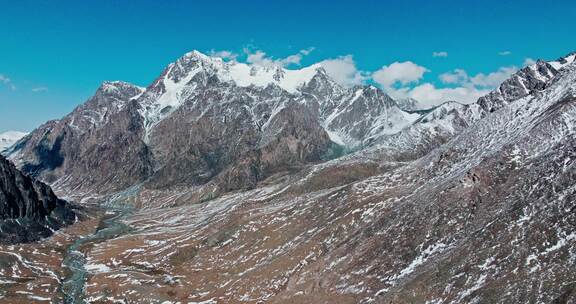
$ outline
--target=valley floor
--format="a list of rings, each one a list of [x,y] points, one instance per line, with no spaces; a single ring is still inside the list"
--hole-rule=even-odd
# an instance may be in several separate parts
[[[546,182],[536,183],[522,179],[526,170],[551,170],[536,161],[518,168],[513,153],[506,152],[494,159],[440,174],[449,155],[443,154],[411,163],[375,164],[370,161],[342,161],[314,166],[294,176],[280,177],[253,190],[231,193],[196,203],[186,203],[195,194],[190,190],[160,192],[143,189],[130,202],[140,207],[121,219],[131,229],[105,238],[90,239],[77,248],[86,258],[82,268],[88,271],[81,298],[90,303],[448,303],[539,303],[574,298],[576,254],[574,230],[572,226],[575,188],[569,183],[571,170],[556,174]],[[91,236],[114,225],[103,224],[111,215],[99,210],[85,220],[59,232],[42,242],[1,248],[3,303],[62,303],[63,293],[60,287],[72,275],[63,265],[67,250],[80,238]],[[532,187],[531,200],[525,200],[526,187]],[[509,193],[506,201],[499,200],[503,193]],[[539,203],[543,197],[555,204]]]

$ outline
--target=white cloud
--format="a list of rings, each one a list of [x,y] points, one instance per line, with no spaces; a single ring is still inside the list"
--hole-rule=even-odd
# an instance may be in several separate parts
[[[465,70],[461,69],[455,69],[454,71],[445,73],[439,75],[440,80],[445,84],[460,84],[467,81],[469,77]]]
[[[419,101],[426,107],[431,107],[447,101],[457,101],[463,103],[472,103],[482,96],[484,96],[510,76],[513,73],[517,71],[517,67],[512,66],[508,67],[500,67],[497,71],[486,74],[481,73],[471,76],[463,69],[458,69],[439,75],[439,78],[442,83],[448,85],[452,85],[455,87],[438,87],[431,83],[423,83],[416,86],[404,85],[399,88],[392,86],[383,86],[385,91],[394,98],[413,98]]]
[[[36,88],[32,88],[31,91],[34,92],[43,92],[48,91],[48,88],[46,87],[34,87]]]
[[[518,70],[514,65],[509,67],[500,67],[497,71],[487,74],[480,73],[470,78],[470,81],[473,85],[481,87],[496,87]]]
[[[482,96],[488,93],[491,90],[483,89],[479,89],[472,87],[441,88],[436,88],[433,84],[425,83],[410,90],[409,97],[413,98],[428,106],[433,106],[448,101],[457,101],[463,103],[472,103]]]
[[[329,59],[322,61],[319,63],[326,71],[329,76],[335,81],[341,85],[347,87],[360,84],[367,78],[364,72],[358,70],[355,63],[352,55],[346,55],[333,59]]]
[[[439,77],[442,82],[446,84],[456,84],[465,86],[470,87],[470,86],[481,87],[492,87],[490,88],[496,87],[518,70],[516,66],[511,66],[507,67],[500,67],[497,71],[489,73],[490,74],[479,73],[473,76],[469,76],[467,72],[462,69],[456,69],[453,71],[441,74]]]
[[[273,60],[269,58],[266,57],[266,53],[260,50],[255,50],[257,51],[253,52],[247,49],[244,50],[247,55],[247,57],[246,61],[249,63],[263,65],[273,64]]]
[[[507,56],[513,54],[511,53],[513,52],[509,51],[505,50],[507,51],[502,51],[498,53],[498,55],[503,56]]]
[[[525,58],[525,59],[523,63],[524,66],[527,66],[532,65],[536,63],[536,60],[535,60],[531,58]]]
[[[424,83],[413,87],[404,87],[397,89],[391,88],[385,89],[387,93],[396,99],[412,98],[417,100],[422,104],[424,108],[429,108],[443,103],[449,101],[456,101],[462,103],[472,103],[482,96],[486,94],[491,90],[487,89],[480,89],[473,87],[438,88],[433,83]]]
[[[306,56],[310,54],[311,52],[315,50],[315,48],[314,47],[310,47],[307,49],[300,50],[300,53]]]
[[[11,79],[6,76],[2,74],[0,74],[0,84],[2,84],[6,86],[12,90],[16,90],[16,88],[14,84],[12,83]]]
[[[402,85],[406,85],[412,83],[417,82],[423,77],[424,73],[428,72],[429,70],[410,61],[404,62],[394,62],[388,66],[384,66],[380,69],[373,73],[372,77],[375,82],[381,85],[386,88],[391,87],[398,83]]]
[[[225,50],[218,51],[212,50],[210,52],[210,56],[217,57],[221,58],[226,60],[235,61],[238,56],[239,55],[231,51]]]
[[[426,107],[431,107],[447,101],[456,101],[464,103],[472,103],[501,83],[518,69],[514,66],[502,67],[495,71],[487,74],[481,73],[470,75],[463,69],[458,69],[438,75],[439,79],[446,87],[427,82],[421,83],[426,73],[430,71],[425,67],[410,61],[392,63],[374,72],[370,72],[359,70],[352,55],[338,57],[324,60],[318,63],[334,81],[345,87],[362,84],[370,78],[394,98],[413,98],[420,101]],[[285,67],[293,65],[299,66],[304,56],[309,55],[313,48],[305,49],[284,58],[274,58],[267,55],[263,50],[244,48],[246,62],[252,64],[271,67]],[[211,55],[236,61],[238,55],[229,51],[212,51]],[[448,56],[447,52],[433,52],[434,57],[444,57]],[[527,58],[526,62],[531,59]]]
[[[398,99],[403,98],[413,98],[419,101],[425,107],[432,107],[447,101],[456,101],[464,103],[470,103],[474,102],[480,97],[488,93],[489,89],[477,88],[471,81],[471,79],[463,69],[457,69],[451,72],[439,75],[441,81],[446,84],[453,84],[459,86],[454,88],[439,88],[431,83],[424,83],[413,86],[421,81],[425,73],[430,71],[426,68],[409,61],[400,63],[398,62],[386,66],[372,74],[373,80],[382,86],[384,90],[394,98]],[[480,76],[477,80],[486,80]],[[490,79],[494,78],[491,75]]]
[[[243,52],[247,55],[246,62],[257,65],[269,67],[276,66],[285,67],[291,65],[300,65],[302,60],[304,56],[309,55],[315,48],[311,48],[300,50],[297,54],[290,55],[284,58],[274,59],[261,50],[256,50],[254,51],[246,47]]]

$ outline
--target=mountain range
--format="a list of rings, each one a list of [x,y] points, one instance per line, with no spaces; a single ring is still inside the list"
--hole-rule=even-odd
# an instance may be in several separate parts
[[[3,152],[21,171],[50,185],[58,195],[80,204],[97,203],[107,207],[127,204],[135,208],[120,221],[133,229],[81,247],[86,278],[80,289],[83,301],[100,303],[116,301],[162,303],[510,303],[571,303],[576,300],[576,208],[575,167],[576,153],[576,52],[549,62],[540,60],[521,69],[491,92],[470,105],[449,101],[430,109],[422,109],[416,100],[394,100],[379,88],[369,85],[344,87],[336,83],[319,64],[296,70],[226,61],[193,50],[166,67],[152,83],[145,88],[119,81],[103,83],[92,97],[61,119],[47,122]],[[65,263],[55,263],[49,271],[65,273]],[[49,296],[41,290],[32,290],[40,297]],[[11,296],[17,298],[17,283]]]

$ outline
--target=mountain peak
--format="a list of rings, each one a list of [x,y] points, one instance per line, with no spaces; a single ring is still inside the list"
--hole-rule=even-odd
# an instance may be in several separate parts
[[[223,62],[223,59],[219,57],[213,57],[205,54],[197,50],[193,50],[189,52],[180,57],[176,62],[176,63],[183,64],[193,62],[203,62],[208,64],[221,63]]]
[[[108,93],[115,91],[122,90],[144,91],[144,88],[138,86],[127,82],[121,81],[103,81],[99,88],[97,89]]]
[[[193,57],[205,59],[211,58],[213,58],[197,50],[193,50],[189,52],[183,55],[185,56],[182,57]]]
[[[122,81],[104,81],[97,90],[95,96],[109,96],[114,97],[119,100],[128,100],[139,95],[146,89],[130,83]]]

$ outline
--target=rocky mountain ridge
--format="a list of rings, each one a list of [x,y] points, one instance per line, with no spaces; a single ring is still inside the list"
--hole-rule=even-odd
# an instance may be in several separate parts
[[[472,105],[449,102],[425,111],[403,111],[394,100],[373,86],[341,88],[316,67],[302,85],[284,81],[285,71],[276,68],[248,69],[248,80],[235,80],[236,63],[226,63],[192,51],[169,67],[146,89],[114,82],[69,116],[40,127],[10,151],[10,157],[41,178],[51,180],[58,191],[88,200],[106,193],[116,193],[138,208],[124,221],[132,228],[127,234],[83,247],[88,275],[84,290],[87,302],[308,303],[570,303],[576,301],[576,212],[576,166],[576,66],[573,54],[552,62],[540,61],[517,72],[495,90]],[[101,111],[108,98],[121,104]]]

